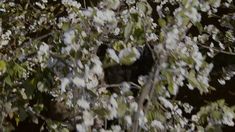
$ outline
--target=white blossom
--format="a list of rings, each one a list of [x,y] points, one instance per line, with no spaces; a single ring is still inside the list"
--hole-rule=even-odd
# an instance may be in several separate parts
[[[219,30],[220,29],[217,29],[214,25],[210,24],[210,25],[204,27],[205,30],[210,34],[218,34]]]
[[[223,124],[225,124],[229,126],[234,126],[234,124],[233,120],[235,116],[234,115],[232,112],[226,112],[226,114],[225,112],[222,120]]]
[[[84,124],[89,127],[90,125],[91,127],[94,123],[94,116],[90,113],[92,112],[84,111],[83,114]]]
[[[120,0],[107,0],[105,1],[107,5],[107,6],[115,10],[120,6]]]
[[[172,113],[170,112],[165,112],[165,115],[166,119],[171,119],[172,117]]]
[[[139,76],[138,78],[138,82],[141,86],[145,86],[144,85],[147,81],[148,80],[148,76]]]
[[[198,122],[199,121],[199,117],[196,115],[192,115],[191,120],[192,118],[192,121]]]
[[[129,91],[130,89],[130,84],[126,83],[128,82],[123,82],[121,85],[121,89],[123,93],[125,93]]]
[[[66,45],[70,45],[74,43],[75,33],[75,31],[73,30],[68,30],[70,31],[65,32],[63,36],[63,40]]]
[[[218,8],[220,6],[221,0],[217,0],[213,1],[213,2],[212,6],[216,8]]]
[[[198,12],[196,8],[190,8],[192,9],[188,12],[185,12],[185,15],[189,17],[192,21],[193,22],[199,22],[201,20],[201,16]]]
[[[0,44],[0,48],[1,48],[9,43],[10,39],[10,37],[12,34],[13,33],[9,30],[8,30],[3,34],[1,34]]]
[[[138,118],[140,127],[145,128],[143,129],[147,129],[145,127],[145,125],[147,122],[147,118],[145,116],[144,112],[141,110],[139,114],[139,120]]]
[[[185,103],[183,104],[184,110],[186,113],[191,113],[193,109],[193,106],[189,105],[191,104]]]
[[[96,15],[94,18],[94,22],[95,22],[103,26],[105,23],[112,23],[116,21],[115,19],[115,15],[113,11],[109,10],[103,10],[105,11],[99,10],[97,10]]]
[[[115,28],[114,33],[114,35],[119,35],[120,31],[120,28]]]
[[[83,79],[79,77],[75,77],[73,80],[73,82],[76,86],[80,88],[85,87],[85,83],[84,79]]]
[[[208,2],[204,2],[203,4],[200,4],[200,7],[203,12],[209,11],[210,10],[210,6]]]
[[[70,82],[68,78],[62,78],[61,81],[61,92],[66,92],[66,87],[69,83]]]
[[[124,118],[128,126],[131,126],[132,125],[132,121],[131,116],[127,115],[128,116],[124,116],[126,117]]]
[[[84,67],[84,66],[81,61],[82,60],[78,60],[77,63],[77,64],[79,67],[79,68],[83,69]]]
[[[223,79],[218,79],[218,81],[221,85],[225,85],[226,83],[227,82]]]
[[[147,41],[154,41],[158,40],[158,38],[156,34],[154,33],[149,33],[151,34],[146,34],[146,37]]]
[[[153,120],[151,123],[151,126],[155,128],[157,128],[161,130],[165,129],[164,128],[164,127],[161,122],[157,120]]]
[[[178,33],[179,35],[179,30],[176,28],[174,28],[174,29],[166,34],[166,48],[172,50],[176,49],[177,47],[177,43],[179,39]]]
[[[38,21],[37,23],[40,25],[45,23],[47,20],[46,16],[42,15]]]
[[[201,18],[206,12],[208,17],[217,18],[216,13],[221,7],[226,8],[233,6],[232,0],[220,1],[222,0],[211,0],[207,1],[199,0],[154,0],[156,3],[154,9],[157,13],[159,19],[165,20],[166,25],[162,28],[150,14],[144,14],[144,11],[148,10],[149,1],[143,0],[110,0],[96,1],[99,3],[93,6],[82,4],[77,0],[52,0],[57,4],[59,2],[58,8],[51,5],[51,1],[45,0],[35,2],[28,6],[23,7],[24,11],[18,10],[18,3],[5,0],[1,0],[0,13],[3,13],[5,23],[2,26],[2,20],[0,17],[0,52],[3,48],[3,54],[0,54],[1,66],[4,72],[3,84],[7,86],[10,82],[19,84],[21,86],[27,78],[32,81],[29,77],[36,70],[48,70],[50,75],[38,80],[36,84],[38,90],[42,92],[46,92],[53,97],[55,101],[61,101],[68,110],[73,110],[79,113],[71,119],[77,123],[74,129],[79,132],[93,131],[110,132],[114,132],[129,131],[134,123],[133,116],[139,111],[138,124],[142,131],[191,131],[200,130],[201,121],[200,123],[201,114],[205,114],[204,111],[196,115],[192,115],[191,120],[185,117],[184,112],[190,114],[194,108],[189,104],[179,102],[176,100],[172,100],[177,94],[180,87],[186,86],[192,90],[200,85],[198,89],[201,93],[209,91],[209,75],[214,65],[207,62],[206,54],[213,58],[219,51],[213,50],[216,48],[224,50],[233,46],[234,39],[233,27],[230,21],[235,19],[235,15],[226,13],[218,21],[222,27],[230,28],[225,34],[211,22],[211,24],[200,23]],[[134,84],[130,82],[124,82],[116,84],[109,84],[106,74],[108,70],[103,67],[103,63],[97,55],[96,50],[102,44],[108,44],[110,48],[105,51],[105,57],[111,60],[111,64],[117,65],[124,69],[126,74],[129,73],[125,67],[136,68],[132,64],[141,58],[142,52],[136,47],[144,47],[148,43],[152,45],[153,57],[158,58],[153,62],[158,68],[152,79],[152,73],[145,75],[140,74],[135,82],[143,88],[146,83],[150,80],[158,86],[153,92],[159,95],[150,97],[151,103],[146,111],[138,106],[138,96],[130,95],[130,89],[137,88],[140,94],[142,90]],[[225,106],[221,108],[215,107],[219,112],[223,112],[220,119],[215,120],[206,115],[207,122],[203,123],[203,126],[223,125],[234,126],[234,111],[227,111]],[[33,99],[33,96],[29,95],[27,89],[23,88],[19,92],[26,104],[21,104],[26,110],[31,107],[27,105],[27,100]],[[231,79],[235,73],[229,70],[228,73],[224,73],[222,77],[218,80],[220,84],[225,85],[226,81]],[[53,122],[44,126],[53,129],[58,129],[61,127],[68,127],[65,122]],[[43,82],[49,77],[55,81],[52,88],[48,90],[48,84]],[[191,29],[200,27],[197,26],[202,26],[202,32],[190,35]],[[109,87],[119,85],[117,94],[110,94]],[[153,112],[156,104],[161,105],[165,108],[165,110]],[[125,28],[127,23],[133,23],[126,39],[126,32]],[[109,130],[104,130],[106,127],[107,120],[118,120],[118,122],[107,126]],[[21,71],[10,64],[12,63],[20,65],[24,71],[21,76]],[[115,44],[121,42],[123,48],[119,50],[114,49]],[[54,33],[44,37],[44,29]],[[34,5],[36,10],[32,10],[32,13],[26,13]],[[11,76],[11,68],[15,71],[16,77]],[[140,38],[137,38],[139,34],[138,29],[143,28]],[[129,76],[123,75],[126,81],[130,81]],[[13,88],[11,94],[17,93],[17,89]],[[148,117],[149,112],[154,115],[153,119]],[[27,57],[36,51],[36,57],[32,56]],[[99,110],[103,110],[104,115],[99,115]],[[134,74],[135,70],[130,72],[131,78]],[[217,45],[210,43],[211,40],[216,42]],[[8,113],[11,118],[10,107]],[[97,123],[97,118],[102,123]],[[226,67],[223,71],[228,72]],[[171,5],[176,8],[171,9]],[[126,109],[122,111],[122,106]],[[17,60],[21,60],[19,64]]]
[[[135,2],[135,0],[126,0],[126,3],[129,4],[134,4]]]
[[[46,55],[50,54],[49,53],[49,47],[46,43],[42,43],[44,44],[40,45],[38,53],[39,56]]]
[[[219,44],[220,48],[224,50],[225,49],[224,44],[223,45],[220,41]]]
[[[86,130],[85,126],[81,124],[77,124],[76,127],[76,131],[79,132],[86,132]]]
[[[168,108],[172,110],[173,108],[173,106],[171,102],[166,99],[162,97],[158,97],[158,98],[162,104],[163,104],[165,108]]]
[[[89,7],[88,8],[82,11],[82,14],[86,16],[87,17],[91,17],[94,10],[92,9],[94,8]]]
[[[119,63],[119,58],[113,49],[107,49],[107,53],[109,54],[109,57],[117,63]]]
[[[112,95],[110,99],[110,105],[111,103],[112,107],[117,108],[118,106],[118,105],[114,97]]]
[[[85,31],[82,31],[81,33],[82,37],[87,37],[87,35]]]
[[[107,118],[112,119],[116,117],[117,117],[118,113],[117,111],[118,105],[116,99],[115,100],[114,96],[113,94],[110,98],[109,102],[108,109],[110,112],[109,117]]]
[[[126,61],[126,60],[130,61],[128,63],[131,63],[137,61],[135,60],[139,59],[140,55],[139,51],[134,47],[132,48],[126,48],[120,51],[119,54],[120,61],[124,63],[127,63]]]
[[[121,127],[118,125],[114,125],[116,126],[111,126],[113,132],[121,132]]]
[[[85,110],[90,109],[90,103],[85,100],[82,98],[83,99],[79,99],[77,102],[78,106],[79,106],[85,109]]]
[[[75,0],[62,0],[62,4],[71,6],[75,7],[79,9],[81,6],[81,4]]]
[[[96,88],[94,87],[98,86],[99,82],[96,76],[94,75],[89,75],[88,79],[89,77],[89,79],[87,83],[86,84],[87,88],[89,89]]]
[[[99,131],[102,132],[113,132],[110,130],[104,130],[103,128]]]
[[[104,75],[103,74],[102,62],[100,61],[98,57],[94,57],[90,60],[94,63],[94,65],[91,70],[92,73],[97,75],[99,78],[103,78]]]
[[[198,38],[199,42],[204,43],[209,39],[209,36],[206,34],[201,34],[203,35],[199,35]]]
[[[195,89],[194,88],[190,83],[186,85],[188,86],[187,87],[191,90]]]
[[[131,110],[136,112],[138,108],[138,104],[135,102],[131,102],[130,104],[130,108]]]
[[[45,7],[45,5],[43,3],[37,2],[35,4],[42,9],[46,8]]]

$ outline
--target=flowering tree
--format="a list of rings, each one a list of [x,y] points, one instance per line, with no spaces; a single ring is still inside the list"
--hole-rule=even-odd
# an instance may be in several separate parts
[[[183,87],[204,95],[216,89],[209,85],[211,71],[213,67],[213,57],[219,53],[234,55],[234,8],[234,3],[230,0],[225,1],[215,0],[202,1],[198,0],[117,0],[105,0],[94,3],[90,1],[62,0],[43,0],[36,2],[29,0],[1,0],[0,5],[0,21],[1,25],[0,30],[0,105],[1,110],[0,119],[0,125],[1,131],[10,131],[14,129],[19,129],[20,125],[26,122],[33,124],[41,131],[45,130],[52,131],[71,131],[75,130],[79,132],[92,131],[200,131],[220,130],[224,125],[234,126],[233,120],[235,116],[234,108],[227,106],[225,100],[218,100],[214,102],[209,102],[202,106],[195,106],[177,97]],[[234,75],[233,68],[225,68],[219,81],[222,85]]]

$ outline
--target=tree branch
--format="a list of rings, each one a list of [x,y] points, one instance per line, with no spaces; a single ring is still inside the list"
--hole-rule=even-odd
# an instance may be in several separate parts
[[[141,93],[138,100],[138,108],[134,116],[134,119],[132,127],[132,132],[138,132],[139,118],[139,116],[142,109],[143,111],[143,106],[145,99],[149,96],[150,92],[156,82],[157,83],[159,81],[157,77],[156,79],[156,76],[159,75],[160,71],[155,64],[155,68],[154,66],[152,74],[150,74],[150,78],[146,84],[145,85],[142,91],[141,92]]]
[[[222,50],[216,48],[210,47],[200,43],[197,44],[200,45],[202,48],[211,49],[217,52],[229,55],[235,55],[235,53]]]

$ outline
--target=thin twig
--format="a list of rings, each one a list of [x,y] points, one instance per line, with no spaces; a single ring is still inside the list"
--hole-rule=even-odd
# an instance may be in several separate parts
[[[36,41],[41,40],[45,38],[46,38],[54,33],[55,32],[50,32],[46,34],[45,34],[34,39],[34,40],[38,40]],[[23,48],[29,46],[27,45],[32,43],[32,39],[30,37],[30,40],[26,42],[25,41],[21,47]]]
[[[156,54],[150,45],[151,44],[147,44],[148,47],[151,52],[151,54],[153,58],[153,60],[157,60],[157,55]]]
[[[139,85],[133,82],[127,82],[139,89],[143,88]]]
[[[73,66],[67,63],[64,59],[57,55],[52,53],[50,53],[51,56],[57,59],[67,66],[70,66],[68,67],[73,68]]]
[[[87,10],[86,0],[83,0],[84,6]]]
[[[109,88],[121,87],[124,85],[121,83],[117,84],[105,84],[97,86],[100,88],[102,87]],[[141,89],[141,85],[140,87],[139,85],[132,82],[127,82],[125,83],[129,83],[129,84],[134,86],[139,89]]]
[[[104,87],[107,88],[111,88],[120,87],[122,85],[120,84],[107,84],[98,86],[100,88]]]
[[[235,53],[222,50],[216,48],[210,47],[200,43],[197,44],[204,48],[209,49],[211,49],[217,52],[229,55],[235,55]]]

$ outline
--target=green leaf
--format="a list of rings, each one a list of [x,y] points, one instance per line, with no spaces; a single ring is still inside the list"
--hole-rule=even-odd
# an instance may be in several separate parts
[[[144,14],[147,10],[147,8],[145,2],[138,2],[137,5],[138,9],[142,10]]]
[[[37,89],[41,92],[42,92],[46,91],[45,86],[45,84],[44,83],[39,81],[37,84]]]
[[[174,95],[175,94],[174,90],[175,92],[174,87],[173,74],[169,72],[165,72],[167,73],[165,74],[167,79],[168,85],[168,91],[171,92],[169,93]]]
[[[228,41],[233,42],[234,38],[234,36],[232,32],[233,31],[226,31],[225,36]]]
[[[148,15],[150,15],[152,12],[152,7],[147,3],[149,2],[141,1],[137,3],[137,5],[138,9],[142,10],[142,12]]]
[[[40,113],[44,108],[44,105],[42,104],[35,104],[33,107],[33,108],[36,113]]]
[[[4,78],[4,82],[10,86],[14,85],[13,84],[13,83],[10,76],[8,74],[8,76]]]
[[[176,55],[180,57],[178,58],[184,61],[189,64],[194,64],[195,61],[194,60],[192,57],[188,57],[188,56],[181,54],[183,55]]]
[[[127,110],[127,105],[124,103],[122,99],[118,99],[117,101],[118,105],[118,109],[117,110],[120,117],[124,116],[124,115],[128,109]]]
[[[152,121],[153,120],[155,119],[155,113],[151,111],[149,113],[148,111],[146,115],[148,116],[146,116],[148,120]]]
[[[28,98],[25,92],[25,89],[21,89],[20,92],[21,95],[23,99],[26,99],[24,100],[28,99]]]
[[[62,26],[62,29],[63,31],[67,31],[70,27],[70,23],[68,22],[64,22]]]
[[[61,132],[68,132],[70,131],[66,128],[62,128]]]
[[[170,94],[175,95],[176,93],[174,88],[174,84],[173,79],[168,85],[168,92],[169,90]]]
[[[136,28],[134,31],[134,35],[137,39],[143,37],[144,35],[144,30],[141,28]]]
[[[203,29],[203,27],[201,23],[200,22],[196,22],[195,25],[197,28],[200,34],[202,33]]]
[[[163,89],[164,83],[165,82],[161,81],[155,85],[155,89],[156,93],[160,94],[165,91]]]
[[[196,74],[194,70],[192,70],[189,72],[188,79],[189,83],[195,88],[197,88],[200,92],[200,94],[208,92],[208,89],[206,85],[202,82],[198,81],[195,74]]]
[[[120,63],[126,65],[130,65],[134,63],[140,56],[140,55],[139,51],[135,48],[127,48],[122,50],[121,50],[119,54]]]
[[[128,40],[132,32],[133,28],[133,22],[129,22],[126,26],[124,30],[124,36],[126,40]]]
[[[96,109],[95,107],[94,112],[101,117],[104,117],[108,115],[109,113],[109,111],[107,109],[100,107],[97,108]]]
[[[166,81],[167,85],[168,83],[168,88],[167,86],[169,93],[170,91],[170,94],[174,95],[175,93],[174,85],[173,76],[172,72],[165,70],[166,71],[162,71],[162,76],[163,74],[166,78],[167,83]]]
[[[200,85],[198,81],[195,76],[195,72],[196,71],[192,70],[189,72],[188,79],[189,83],[195,88],[195,87],[200,89]]]
[[[166,21],[164,19],[160,18],[158,19],[158,23],[161,27],[165,27],[166,25]]]
[[[0,60],[0,72],[2,72],[6,71],[6,62],[2,60]]]
[[[28,115],[24,108],[20,108],[19,111],[18,116],[19,114],[19,119],[20,121],[24,121],[28,116]]]
[[[25,69],[23,67],[16,63],[15,64],[13,68],[14,71],[16,76],[21,77],[22,77],[23,73],[24,75]]]
[[[221,126],[217,125],[218,126],[212,125],[208,125],[206,128],[206,132],[223,132],[223,129],[222,131]]]
[[[218,111],[212,111],[212,113],[211,114],[213,119],[216,120],[220,120],[222,117],[222,113]]]
[[[39,122],[38,118],[35,116],[32,117],[32,122],[36,124],[40,123]]]
[[[15,117],[16,126],[18,126],[19,122],[20,122],[20,118],[19,117]]]
[[[182,0],[182,3],[185,7],[188,2],[188,0]]]
[[[113,49],[117,51],[120,51],[125,48],[125,46],[123,42],[121,41],[117,41],[119,42],[115,42],[113,45]]]

